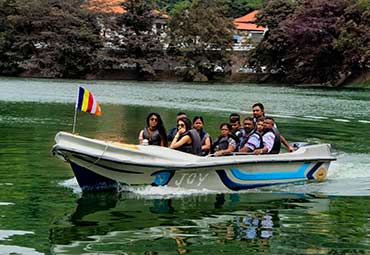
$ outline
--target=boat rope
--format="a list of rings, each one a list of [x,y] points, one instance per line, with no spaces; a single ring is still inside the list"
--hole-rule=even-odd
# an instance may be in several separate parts
[[[96,165],[94,164],[98,163],[99,160],[103,157],[105,153],[108,149],[109,148],[109,144],[107,141],[105,148],[103,152],[92,164]]]

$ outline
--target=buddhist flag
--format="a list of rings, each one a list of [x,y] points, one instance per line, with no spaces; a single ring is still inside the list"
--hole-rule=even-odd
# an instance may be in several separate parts
[[[80,110],[84,112],[88,112],[95,115],[99,116],[103,113],[101,113],[101,109],[93,94],[89,91],[83,88],[84,87],[79,87],[77,100],[76,105],[76,109]]]

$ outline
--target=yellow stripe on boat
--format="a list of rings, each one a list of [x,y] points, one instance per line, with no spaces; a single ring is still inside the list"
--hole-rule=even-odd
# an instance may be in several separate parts
[[[122,143],[116,142],[111,143],[116,146],[120,146],[121,147],[135,150],[139,150],[139,147],[137,145],[129,144]]]

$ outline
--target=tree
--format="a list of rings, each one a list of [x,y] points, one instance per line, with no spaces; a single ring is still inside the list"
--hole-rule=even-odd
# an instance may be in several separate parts
[[[148,3],[144,0],[128,0],[122,3],[125,12],[116,16],[115,19],[111,20],[111,29],[115,32],[110,35],[111,46],[108,51],[109,61],[105,61],[105,67],[111,68],[118,65],[122,67],[132,67],[136,70],[138,74],[146,74],[155,75],[155,63],[163,59],[164,53],[164,48],[162,36],[162,30],[155,27],[154,20],[164,18],[161,13],[155,11],[154,6]]]
[[[29,55],[29,51],[24,49],[24,53],[21,48],[14,47],[17,41],[17,37],[15,31],[12,20],[14,20],[17,14],[17,0],[1,0],[0,3],[0,74],[14,74],[20,71],[18,62],[24,59],[24,55]]]
[[[232,1],[227,1],[228,9],[228,11],[226,15],[228,17],[236,18],[244,15],[254,10],[257,10],[263,7],[264,0],[230,0]]]
[[[7,49],[2,48],[2,63],[7,60],[6,56],[16,56],[12,69],[18,69],[31,70],[42,75],[52,77],[79,77],[93,70],[97,52],[101,46],[99,34],[100,30],[93,15],[81,7],[82,1],[74,0],[33,0],[24,2],[19,0],[4,0],[1,5],[7,6],[6,13],[3,13],[3,23],[7,28],[3,35],[5,34]]]
[[[181,71],[186,80],[207,80],[212,78],[213,72],[216,67],[228,68],[230,64],[230,51],[232,44],[233,26],[230,20],[225,17],[225,2],[218,0],[194,0],[190,6],[180,13],[176,13],[171,19],[169,26],[169,51],[171,55],[176,57],[178,61],[182,66]]]
[[[353,8],[351,0],[325,1],[314,0],[310,1],[306,0],[290,6],[284,5],[281,0],[274,0],[275,4],[268,4],[257,19],[261,25],[267,25],[270,30],[259,46],[251,53],[250,64],[257,66],[267,65],[267,70],[277,70],[284,81],[291,83],[319,83],[334,86],[340,85],[351,73],[354,66],[359,66],[360,52],[368,49],[368,26],[365,13],[358,27],[350,25],[357,19],[361,19],[359,15],[355,15],[353,11],[349,11]],[[353,43],[359,39],[361,44]],[[281,13],[276,7],[282,8]],[[355,16],[350,18],[350,12]],[[352,57],[358,56],[357,60]],[[344,28],[347,23],[347,29]],[[357,54],[352,51],[355,50]]]
[[[370,72],[370,2],[367,0],[361,0],[345,9],[344,14],[337,22],[340,33],[338,37],[334,42],[334,49],[342,53],[343,57],[343,63],[340,70],[343,78],[342,79],[354,74],[361,74],[361,72]]]
[[[282,22],[289,19],[289,18],[294,12],[297,7],[297,3],[293,0],[288,1],[282,0],[274,0],[269,2],[257,15],[256,20],[257,25],[265,27],[269,29],[266,33],[264,38],[258,46],[248,54],[248,61],[247,65],[254,67],[260,71],[262,66],[267,66],[268,70],[278,70],[282,73],[284,73],[284,66],[282,62],[287,54],[288,54],[287,35],[284,30],[280,27]]]

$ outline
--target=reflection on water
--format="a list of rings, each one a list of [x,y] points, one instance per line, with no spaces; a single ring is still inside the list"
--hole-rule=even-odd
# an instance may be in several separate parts
[[[70,217],[73,226],[69,227],[57,226],[51,230],[50,238],[55,245],[52,251],[58,254],[81,254],[88,252],[118,251],[136,254],[135,252],[141,254],[148,252],[160,253],[166,250],[170,255],[177,252],[181,254],[188,253],[211,252],[217,254],[224,249],[232,251],[236,254],[245,254],[248,250],[255,249],[262,251],[270,245],[270,239],[279,239],[281,224],[280,213],[295,208],[300,208],[307,212],[301,216],[309,219],[311,212],[324,213],[329,209],[328,199],[314,199],[301,195],[285,193],[221,194],[202,196],[195,196],[172,199],[145,199],[133,198],[132,193],[105,192],[107,193],[84,193],[77,203],[77,207]],[[244,246],[243,250],[237,250],[240,245]],[[71,240],[64,239],[69,236]]]

